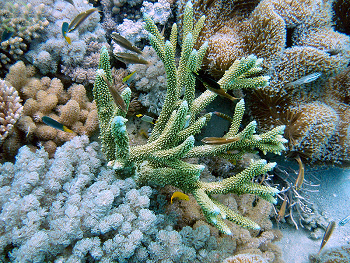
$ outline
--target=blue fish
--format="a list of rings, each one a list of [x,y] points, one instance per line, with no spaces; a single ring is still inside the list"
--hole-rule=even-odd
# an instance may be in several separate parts
[[[348,216],[344,218],[339,222],[339,226],[343,226],[348,222],[350,221],[350,215],[348,215]]]
[[[9,31],[8,29],[5,29],[2,34],[1,38],[1,42],[3,42],[8,40],[12,37],[13,33],[13,31]]]
[[[292,82],[287,83],[286,85],[287,87],[309,83],[316,80],[317,79],[322,75],[322,73],[316,72],[317,73],[313,73],[300,78],[301,79],[296,80]]]
[[[66,22],[63,22],[62,27],[62,34],[69,45],[70,43],[71,45],[71,40],[67,35],[68,30],[69,26],[70,25]]]
[[[73,133],[73,131],[69,129],[64,125],[51,118],[47,116],[43,116],[42,119],[42,120],[45,124],[49,126],[57,129],[63,131]]]

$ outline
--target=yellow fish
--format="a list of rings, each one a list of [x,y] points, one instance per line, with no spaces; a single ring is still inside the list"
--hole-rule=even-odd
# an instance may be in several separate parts
[[[131,82],[134,78],[136,71],[134,71],[122,79],[123,83],[125,83],[129,86]]]
[[[239,99],[240,98],[236,98],[230,95],[223,89],[220,86],[214,79],[210,78],[208,74],[204,73],[204,71],[200,70],[200,71],[196,73],[194,72],[190,72],[195,78],[204,84],[205,88],[221,96],[229,99],[232,101]]]
[[[189,200],[189,196],[181,192],[175,191],[177,192],[174,192],[171,198],[171,205],[173,202],[173,198],[179,198],[179,199],[188,201]]]
[[[125,113],[127,113],[127,106],[123,99],[117,90],[114,84],[113,86],[112,83],[108,80],[106,76],[103,70],[101,71],[103,71],[100,75],[103,79],[107,85],[112,96],[117,107],[123,111]]]
[[[75,17],[71,22],[68,27],[68,33],[73,31],[79,27],[79,25],[83,23],[90,15],[96,11],[99,11],[99,9],[95,8],[93,8],[82,12]]]
[[[238,137],[232,138],[214,137],[206,137],[201,140],[201,141],[206,144],[219,145],[227,144],[230,143],[235,142],[240,140],[240,138]]]
[[[143,52],[133,45],[133,44],[123,37],[115,32],[114,31],[111,35],[112,40],[113,40],[120,46],[131,51],[135,52],[139,54],[143,54],[141,53]]]
[[[335,221],[331,221],[328,225],[324,235],[322,241],[319,251],[317,255],[319,255],[321,251],[328,241],[333,232],[335,228]]]
[[[154,124],[158,121],[156,119],[147,115],[139,114],[138,114],[135,116],[141,119],[141,120],[152,124]]]
[[[299,165],[299,171],[298,176],[295,183],[295,188],[296,190],[300,190],[304,180],[304,166],[299,155],[296,158],[297,161]]]
[[[278,213],[277,220],[279,221],[286,216],[285,215],[287,205],[287,201],[288,199],[286,195],[284,196],[284,200]]]
[[[122,52],[118,52],[113,55],[119,60],[126,64],[130,63],[131,64],[151,64],[151,63],[141,58],[134,54]]]

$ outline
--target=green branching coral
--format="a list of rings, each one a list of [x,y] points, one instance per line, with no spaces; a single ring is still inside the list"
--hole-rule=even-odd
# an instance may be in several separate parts
[[[109,161],[109,165],[113,167],[121,177],[133,176],[140,185],[149,184],[156,184],[162,186],[169,184],[179,188],[186,193],[192,194],[200,205],[207,220],[225,234],[232,233],[223,220],[227,219],[247,228],[259,229],[258,225],[252,221],[238,214],[214,199],[212,194],[224,194],[233,192],[238,194],[251,193],[271,202],[276,202],[274,196],[279,190],[251,182],[253,177],[267,172],[273,169],[276,163],[268,163],[264,160],[253,162],[247,169],[236,175],[218,182],[207,183],[200,181],[200,176],[205,166],[184,162],[184,158],[208,156],[218,156],[231,159],[240,159],[246,152],[256,152],[256,148],[264,152],[271,152],[279,154],[286,148],[282,145],[287,141],[282,137],[285,126],[279,126],[268,132],[259,135],[255,135],[256,121],[250,122],[244,130],[239,130],[245,108],[244,101],[240,100],[236,106],[231,126],[225,137],[239,139],[234,142],[222,145],[212,145],[194,146],[194,135],[198,134],[211,118],[211,113],[199,116],[200,111],[206,107],[218,95],[208,90],[195,99],[195,79],[190,72],[199,70],[206,52],[207,44],[205,43],[197,50],[193,49],[199,33],[204,24],[205,16],[194,23],[192,5],[189,1],[185,10],[183,25],[184,35],[179,63],[175,64],[175,54],[177,38],[177,28],[176,24],[172,27],[170,41],[165,41],[154,23],[148,16],[144,17],[146,28],[149,32],[149,40],[164,64],[167,76],[167,94],[162,111],[148,141],[145,145],[129,147],[128,137],[125,125],[125,114],[115,106],[106,84],[101,76],[105,74],[107,78],[111,80],[108,50],[104,47],[101,52],[100,63],[93,92],[97,104],[100,124],[102,147]],[[268,77],[252,77],[262,69],[258,66],[262,61],[253,56],[250,56],[236,61],[218,82],[225,89],[251,88],[268,85]],[[125,89],[122,96],[128,106],[130,99],[130,89]]]

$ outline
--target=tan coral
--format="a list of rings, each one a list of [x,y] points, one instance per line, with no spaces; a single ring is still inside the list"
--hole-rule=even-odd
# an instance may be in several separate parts
[[[348,131],[348,106],[333,100],[329,95],[327,101],[324,97],[325,84],[330,77],[345,68],[350,61],[350,37],[334,30],[332,19],[333,15],[332,6],[332,1],[304,0],[297,1],[289,0],[262,0],[252,12],[248,11],[243,15],[239,12],[232,12],[230,17],[225,16],[232,3],[224,1],[203,1],[199,0],[194,2],[195,12],[198,17],[203,14],[209,16],[210,29],[203,30],[199,39],[209,39],[208,55],[205,61],[207,69],[213,76],[220,76],[237,57],[253,54],[264,59],[263,65],[271,76],[270,85],[261,90],[261,97],[264,101],[255,100],[256,94],[250,97],[250,93],[246,94],[253,106],[252,115],[259,120],[261,130],[283,124],[287,126],[285,131],[289,141],[289,150],[296,154],[301,154],[311,162],[316,162],[324,160],[334,163],[343,162],[349,162]],[[314,81],[301,85],[290,85],[289,83],[314,73],[321,73],[321,77]],[[320,110],[320,115],[325,122],[325,126],[315,120],[316,115],[311,110]],[[183,9],[184,1],[179,2],[179,10]],[[269,108],[260,108],[266,104]]]
[[[62,82],[58,78],[51,79],[47,77],[40,79],[32,77],[32,72],[31,67],[26,67],[23,62],[19,62],[11,67],[6,79],[16,83],[16,87],[26,100],[23,107],[23,117],[18,121],[18,126],[24,141],[28,144],[32,143],[36,145],[40,142],[46,148],[50,150],[50,156],[53,156],[55,146],[59,146],[63,143],[71,139],[78,134],[80,135],[84,134],[91,135],[98,127],[97,111],[95,103],[92,103],[88,100],[84,86],[75,84],[66,91],[63,86]],[[42,116],[48,116],[58,121],[73,131],[73,133],[66,132],[55,129],[43,123]]]
[[[261,256],[257,254],[241,254],[231,257],[225,259],[222,263],[267,263],[268,261]]]

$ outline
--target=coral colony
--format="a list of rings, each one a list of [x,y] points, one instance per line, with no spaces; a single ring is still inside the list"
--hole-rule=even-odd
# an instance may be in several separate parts
[[[310,257],[311,262],[349,258],[349,246],[328,247],[339,227],[347,228],[349,213],[344,214],[339,222],[325,218],[323,212],[303,195],[310,184],[307,164],[350,165],[350,70],[349,1],[337,0],[250,0],[175,0],[88,0],[24,0],[19,2],[1,1],[0,23],[0,262],[155,262],[212,263],[227,262],[282,262],[282,250],[273,243],[283,236],[278,226],[285,223],[308,229],[313,237],[320,238],[320,252]],[[285,169],[272,160],[283,153],[300,168],[293,178],[290,167]],[[225,131],[218,120],[229,123]],[[218,94],[222,102],[218,110]],[[259,157],[267,154],[265,161]]]
[[[239,131],[244,111],[244,100],[237,103],[231,126],[225,137],[230,138],[239,138],[239,140],[223,145],[194,146],[194,138],[211,118],[211,113],[201,116],[197,116],[216,96],[215,92],[207,91],[195,99],[195,79],[190,72],[199,70],[207,48],[207,43],[203,44],[198,50],[192,49],[205,22],[204,16],[195,24],[193,18],[192,5],[189,1],[185,9],[183,25],[183,40],[178,68],[175,62],[175,52],[177,41],[177,28],[175,23],[172,29],[169,41],[166,42],[149,16],[145,15],[146,28],[149,32],[149,40],[164,64],[167,77],[167,95],[160,115],[147,143],[141,146],[130,147],[126,126],[125,114],[116,107],[102,74],[112,81],[108,51],[104,46],[101,51],[100,62],[96,77],[94,88],[94,96],[99,114],[102,149],[106,155],[110,166],[114,168],[120,177],[124,178],[133,176],[138,184],[174,185],[185,192],[193,195],[201,207],[206,219],[224,233],[231,234],[230,228],[225,224],[224,219],[230,220],[247,228],[260,229],[256,223],[238,214],[213,198],[212,194],[224,194],[233,192],[239,194],[248,193],[255,194],[268,201],[275,202],[274,195],[279,191],[273,188],[251,183],[251,179],[257,175],[263,174],[273,169],[276,163],[268,163],[264,160],[253,162],[247,169],[236,175],[216,183],[208,183],[200,181],[200,174],[206,168],[202,165],[188,163],[181,159],[208,156],[220,156],[232,159],[239,159],[245,152],[254,152],[256,148],[266,152],[272,152],[278,154],[285,149],[283,143],[287,142],[282,136],[285,126],[279,126],[268,132],[259,135],[255,135],[256,122],[249,123],[245,129]],[[262,61],[253,56],[249,56],[240,60],[236,60],[219,81],[220,86],[226,89],[252,88],[267,85],[268,77],[248,77],[260,71],[259,65]],[[130,102],[131,91],[127,88],[123,91],[122,96],[126,103]],[[183,87],[185,89],[183,99],[180,98]]]

